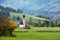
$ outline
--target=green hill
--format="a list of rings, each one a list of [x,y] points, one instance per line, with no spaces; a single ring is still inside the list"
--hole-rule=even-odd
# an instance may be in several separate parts
[[[25,18],[28,22],[30,20],[30,16],[32,18],[32,22],[33,22],[37,23],[38,21],[39,20],[44,21],[45,20],[50,21],[48,19],[40,18],[36,17],[31,15],[25,14],[26,18]],[[13,16],[17,17],[20,16],[18,17],[23,18],[23,14],[21,13],[16,13],[10,12],[10,17],[13,18]]]
[[[28,18],[32,17],[32,19],[39,20],[47,20],[49,19],[39,18],[31,15],[25,14],[26,15],[26,19],[30,19]],[[16,13],[10,12],[10,17],[12,18],[14,16],[18,17],[19,15],[22,19],[23,14],[21,13]],[[36,21],[35,20],[35,22],[36,22]]]

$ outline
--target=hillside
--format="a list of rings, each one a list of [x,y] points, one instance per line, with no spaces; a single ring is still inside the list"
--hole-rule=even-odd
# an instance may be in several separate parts
[[[26,20],[29,21],[31,16],[32,20],[32,22],[38,22],[38,20],[43,20],[41,21],[45,20],[49,20],[48,19],[40,18],[30,15],[25,14],[26,16]],[[10,16],[12,19],[14,15],[16,17],[20,16],[21,19],[23,15],[22,13],[16,13],[10,12]]]

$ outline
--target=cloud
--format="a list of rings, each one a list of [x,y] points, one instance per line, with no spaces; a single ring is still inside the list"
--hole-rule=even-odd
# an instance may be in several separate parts
[[[17,7],[20,6],[32,5],[34,4],[34,5],[38,3],[39,0],[7,0],[3,3],[1,4],[7,6],[9,5],[12,6],[16,5]]]
[[[5,2],[0,5],[2,5],[6,7],[10,7],[17,8],[21,8],[29,4],[29,1],[25,0],[27,1],[23,0],[6,0]]]
[[[4,0],[6,1],[1,4],[2,5],[6,7],[11,7],[15,9],[21,8],[20,9],[33,10],[37,10],[42,8],[48,4],[49,3],[54,1],[56,0]]]
[[[4,0],[0,0],[0,4],[6,1]]]

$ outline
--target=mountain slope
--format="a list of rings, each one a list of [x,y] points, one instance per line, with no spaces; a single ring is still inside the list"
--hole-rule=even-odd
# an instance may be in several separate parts
[[[32,18],[32,22],[38,22],[38,20],[43,20],[41,21],[46,20],[47,20],[49,19],[39,18],[31,15],[25,14],[26,18],[24,18],[28,21],[30,21],[30,18]],[[18,17],[23,18],[23,14],[17,13],[10,12],[10,17],[13,18],[13,16],[17,17],[20,16]]]
[[[60,2],[55,2],[51,4],[50,3],[48,7],[48,5],[45,7],[41,9],[37,10],[37,12],[38,14],[48,16],[50,19],[55,20],[59,20],[60,18],[59,19],[60,15]]]

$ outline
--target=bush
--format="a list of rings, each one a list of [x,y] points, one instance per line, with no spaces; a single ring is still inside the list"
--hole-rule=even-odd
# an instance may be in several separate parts
[[[17,27],[13,21],[14,20],[9,19],[11,18],[0,17],[0,35],[6,34],[4,33],[7,31],[9,31],[12,36],[12,33],[16,27]]]

